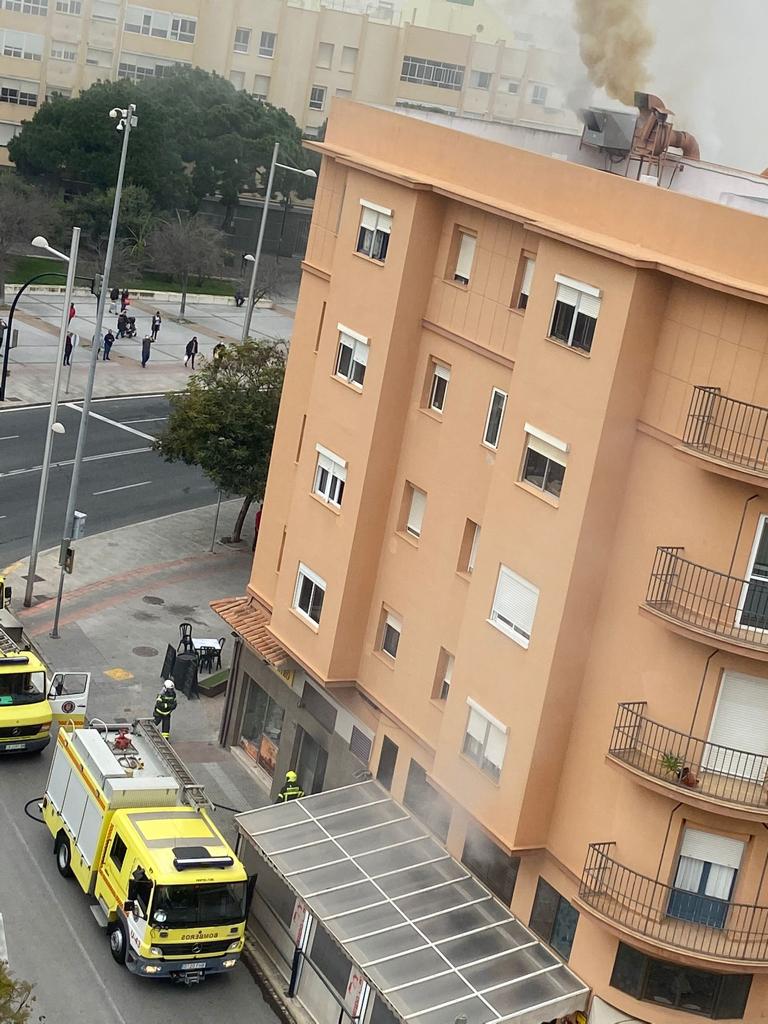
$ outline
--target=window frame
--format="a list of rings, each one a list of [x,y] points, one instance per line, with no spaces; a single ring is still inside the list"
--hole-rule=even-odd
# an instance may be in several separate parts
[[[443,704],[448,698],[452,681],[452,677],[455,665],[455,656],[443,647],[440,646],[432,692],[432,699]]]
[[[541,592],[537,586],[524,578],[505,565],[501,563],[498,575],[488,622],[497,629],[525,649],[529,647]],[[502,582],[507,577],[511,577],[513,581],[530,592],[533,597],[533,609],[531,617],[530,632],[525,631],[524,626],[506,619],[500,613],[497,608],[497,602]]]
[[[406,480],[403,523],[403,532],[417,541],[421,538],[427,501],[427,492]],[[418,527],[415,525],[418,518]]]
[[[378,650],[393,662],[396,660],[402,635],[402,629],[403,623],[401,618],[392,611],[383,606],[382,611]],[[394,643],[394,653],[387,649],[385,645],[388,635],[388,629],[398,637]]]
[[[127,846],[119,832],[115,832],[110,845],[109,858],[118,874],[122,872],[125,862],[125,858],[127,854]],[[117,856],[115,856],[115,849],[118,842],[122,848],[117,850]]]
[[[50,59],[65,62],[77,62],[79,54],[79,44],[52,39],[50,43],[50,49],[49,53]]]
[[[318,42],[318,47],[316,65],[317,68],[323,70],[331,70],[333,65],[333,61],[335,54],[335,44],[322,40]],[[328,59],[328,63],[320,63],[321,52],[327,53],[327,50],[322,50],[323,47],[327,48],[330,47],[330,54]]]
[[[509,739],[509,727],[503,723],[470,697],[466,697],[466,703],[468,710],[461,747],[462,755],[476,765],[482,773],[496,784],[500,782]],[[503,736],[503,751],[501,755],[501,763],[498,764],[487,756],[488,748],[492,738],[492,731]],[[470,729],[473,714],[479,719],[484,721],[485,732],[482,740],[472,735]],[[476,751],[472,744],[480,745]]]
[[[498,450],[508,396],[506,392],[499,388],[493,386],[484,428],[482,444],[486,447],[494,451]],[[491,418],[496,396],[502,396],[502,402],[498,425],[496,429],[494,441],[489,440],[489,428],[491,424]]]
[[[567,963],[570,957],[580,916],[579,911],[557,890],[545,879],[539,875],[539,877],[529,919],[529,928],[557,953]],[[558,924],[562,924],[561,914],[565,906],[577,916],[573,927],[573,932],[565,945],[553,942]],[[547,900],[554,909],[551,918],[542,912]]]
[[[327,587],[326,581],[302,562],[299,562],[293,596],[292,609],[304,620],[314,628],[319,628]],[[312,586],[308,603],[309,611],[305,610],[299,603],[303,583],[306,579]],[[317,620],[310,614],[313,604],[316,590],[320,591],[322,595],[320,600]]]
[[[591,354],[602,305],[602,292],[595,287],[558,274],[554,277],[556,288],[549,324],[548,338],[566,347],[587,355]],[[559,314],[558,307],[562,306],[572,308],[572,317],[565,337],[561,337],[554,333]],[[576,345],[575,339],[579,316],[593,322],[587,346],[581,341]],[[561,288],[576,292],[577,298],[574,305],[562,298],[558,298]],[[582,299],[587,304],[597,301],[598,307],[596,316],[581,309]]]
[[[82,13],[82,0],[56,0],[56,5],[55,12],[70,16],[80,16]]]
[[[312,487],[312,493],[324,503],[336,509],[341,509],[347,474],[347,462],[328,449],[317,443],[316,448],[317,455]],[[325,490],[321,483],[321,473],[326,473]]]
[[[481,525],[470,518],[466,518],[463,530],[457,566],[457,572],[470,576],[473,572],[475,567],[481,532]]]
[[[258,52],[258,56],[267,59],[273,59],[275,54],[277,43],[277,33],[264,30],[262,30],[260,34]],[[271,38],[271,45],[265,45],[265,37]]]
[[[549,86],[539,83],[532,83],[531,96],[530,102],[534,105],[546,107],[549,90]]]
[[[519,312],[524,313],[528,306],[534,279],[536,262],[536,255],[523,251],[520,257],[517,278],[517,285],[512,304],[513,308]]]
[[[472,88],[487,92],[491,89],[493,76],[493,72],[481,69],[470,68],[470,88]],[[481,79],[485,80],[484,76],[487,76],[487,85],[479,84]]]
[[[519,478],[521,482],[534,489],[551,500],[559,503],[568,464],[567,456],[571,447],[568,444],[528,423],[524,423],[525,439]],[[545,460],[546,464],[541,485],[526,475],[528,469],[531,452]],[[562,470],[559,489],[555,491],[547,487],[550,465],[559,466]]]
[[[376,263],[383,264],[386,260],[391,236],[393,217],[392,210],[361,198],[360,205],[362,209],[358,229],[355,252]],[[366,219],[373,224],[365,224]]]
[[[430,362],[431,378],[427,398],[426,407],[441,417],[444,411],[451,374],[451,367],[431,357]],[[436,403],[440,392],[440,405]]]
[[[240,54],[247,54],[250,52],[250,48],[252,36],[252,29],[245,27],[237,26],[235,30],[233,45],[233,52]],[[238,41],[238,34],[245,34],[246,36],[245,42]]]
[[[471,280],[476,255],[477,241],[477,233],[457,225],[455,231],[449,267],[449,280],[463,288],[468,288]],[[471,251],[468,256],[464,251],[465,242],[469,244]],[[467,274],[459,273],[459,269],[467,269]]]
[[[400,71],[400,81],[452,91],[459,91],[463,88],[466,66],[404,54]]]
[[[359,391],[363,390],[370,352],[370,339],[356,332],[342,324],[337,324],[338,337],[336,353],[334,360],[333,376]],[[342,347],[350,350],[348,373],[341,370]],[[362,367],[362,373],[359,381],[355,379],[355,367]],[[362,362],[357,357],[364,352],[365,358]]]
[[[308,105],[309,109],[318,112],[324,112],[327,96],[327,87],[321,85],[313,84],[311,87]],[[322,93],[321,99],[316,98],[315,93]]]

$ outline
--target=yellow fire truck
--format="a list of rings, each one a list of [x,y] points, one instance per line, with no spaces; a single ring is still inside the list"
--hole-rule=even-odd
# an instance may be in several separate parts
[[[213,805],[151,720],[139,720],[131,727],[95,722],[88,729],[60,729],[41,811],[52,836],[58,870],[65,878],[73,875],[85,893],[96,898],[91,911],[107,933],[113,959],[140,976],[169,978],[188,983],[200,981],[209,973],[226,972],[235,966],[243,947],[248,889],[246,872],[208,815]]]
[[[82,672],[58,672],[48,679],[45,665],[33,651],[24,646],[20,626],[15,629],[6,622],[5,629],[0,625],[0,753],[40,752],[49,744],[52,721],[80,725],[84,723],[91,674]]]

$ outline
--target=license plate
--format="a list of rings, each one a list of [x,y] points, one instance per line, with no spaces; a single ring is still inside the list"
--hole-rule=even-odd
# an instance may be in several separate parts
[[[206,966],[205,962],[197,962],[193,963],[184,963],[180,966],[182,970],[197,970],[202,969]]]
[[[2,749],[7,751],[12,750],[21,750],[26,749],[26,743],[9,743],[3,745]]]

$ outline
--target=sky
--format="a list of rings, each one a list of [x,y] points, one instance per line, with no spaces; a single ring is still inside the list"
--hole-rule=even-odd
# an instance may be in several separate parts
[[[695,134],[701,146],[702,159],[758,172],[768,167],[768,122],[765,104],[768,97],[768,62],[765,56],[765,41],[768,36],[768,2],[764,0],[490,0],[494,7],[520,29],[533,32],[538,45],[565,47],[575,53],[580,41],[574,27],[576,5],[589,9],[626,8],[627,17],[642,19],[652,31],[653,41],[643,59],[648,73],[646,81],[637,88],[659,95],[675,115],[675,127]],[[574,61],[566,86],[576,103],[583,103],[589,94],[586,71],[579,61]],[[591,97],[596,106],[619,106],[598,90]]]

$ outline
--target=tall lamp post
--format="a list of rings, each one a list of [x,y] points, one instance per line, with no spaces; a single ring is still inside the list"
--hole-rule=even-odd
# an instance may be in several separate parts
[[[50,247],[44,237],[38,236],[31,242],[35,247],[43,249],[68,264],[66,284],[50,405],[33,532],[33,538],[23,603],[25,607],[30,607],[32,602],[37,562],[41,537],[45,505],[50,469],[54,434],[64,430],[56,431],[59,393],[66,339],[69,327],[69,315],[75,278],[80,236],[80,228],[74,226],[69,256]],[[5,340],[9,345],[10,339]]]
[[[64,525],[59,561],[61,567],[53,627],[50,634],[52,638],[59,638],[58,629],[68,551],[71,545],[74,529],[75,507],[83,458],[101,336],[112,265],[129,142],[132,129],[137,126],[136,105],[130,104],[127,109],[113,108],[109,113],[110,117],[117,120],[116,130],[123,133],[123,139],[101,288],[98,301],[95,326],[90,355],[88,379],[85,388],[76,448]]]
[[[244,258],[253,264],[246,310],[241,342],[245,342],[248,338],[254,307],[254,294],[261,255],[272,190],[276,168],[296,173],[311,178],[317,178],[316,172],[312,169],[302,169],[278,163],[279,143],[275,143],[269,173],[255,254],[248,254]]]

